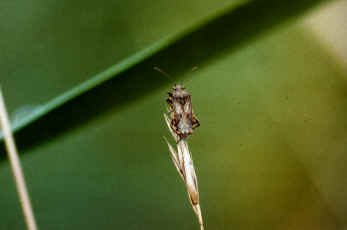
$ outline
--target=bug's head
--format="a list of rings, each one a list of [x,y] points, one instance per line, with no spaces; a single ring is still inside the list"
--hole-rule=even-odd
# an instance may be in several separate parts
[[[176,85],[176,83],[173,87],[173,90],[177,91],[182,90],[183,90],[186,88],[182,85]]]

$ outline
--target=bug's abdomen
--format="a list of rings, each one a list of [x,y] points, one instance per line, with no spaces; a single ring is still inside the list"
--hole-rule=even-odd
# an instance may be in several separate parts
[[[177,126],[181,133],[185,136],[186,136],[192,133],[193,129],[191,121],[187,116],[186,113],[179,121]]]

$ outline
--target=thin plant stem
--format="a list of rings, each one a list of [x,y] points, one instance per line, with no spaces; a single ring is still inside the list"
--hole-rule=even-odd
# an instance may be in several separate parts
[[[165,113],[164,115],[165,120],[171,134],[176,142],[177,151],[173,148],[166,138],[164,137],[169,149],[171,158],[181,178],[185,184],[189,198],[189,200],[196,215],[198,219],[200,227],[200,230],[204,230],[204,225],[202,217],[201,210],[199,202],[199,195],[197,179],[195,171],[194,166],[188,146],[188,144],[185,138],[181,140],[171,127],[170,123],[171,123],[170,119]]]
[[[21,167],[16,146],[14,140],[7,114],[6,108],[3,97],[1,87],[0,89],[0,125],[3,133],[5,144],[7,151],[12,171],[14,177],[17,190],[25,219],[25,221],[28,230],[37,230],[37,227],[32,208],[25,181]]]

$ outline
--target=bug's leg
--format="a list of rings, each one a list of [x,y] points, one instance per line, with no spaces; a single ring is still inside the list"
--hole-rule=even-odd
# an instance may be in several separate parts
[[[166,102],[171,106],[173,104],[173,100],[172,97],[170,97],[166,99]]]
[[[177,143],[184,138],[184,135],[181,131],[177,130],[176,133],[178,136],[179,137],[177,141],[175,142]]]
[[[178,121],[174,116],[171,121],[171,126],[176,133],[177,133],[178,129],[177,128]],[[173,114],[173,111],[172,112]]]
[[[174,113],[172,109],[173,108],[169,108],[167,111],[167,115],[170,117],[171,121],[172,124],[172,119],[175,117],[173,115]]]
[[[168,103],[171,107],[173,103],[173,95],[169,90],[168,92],[168,96],[169,96],[166,100],[167,104]]]
[[[175,134],[177,135],[178,139],[177,138],[176,143],[178,143],[183,137],[183,136],[182,132],[178,129],[177,124],[178,123],[176,119],[174,117],[171,121],[170,125]]]
[[[195,116],[193,116],[192,123],[192,128],[194,129],[200,126],[200,124],[198,120]]]
[[[168,113],[166,113],[170,116],[171,120],[173,118],[174,108],[173,103],[173,99],[170,97],[166,99],[167,104],[168,102],[169,108],[167,110]]]
[[[173,116],[172,120],[171,121],[171,126],[173,130],[174,130],[177,135],[180,135],[181,132],[178,128],[179,119],[176,118],[178,117]]]

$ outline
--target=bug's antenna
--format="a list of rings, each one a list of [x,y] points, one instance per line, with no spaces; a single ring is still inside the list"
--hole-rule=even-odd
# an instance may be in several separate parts
[[[159,72],[163,75],[170,79],[170,80],[174,80],[173,79],[169,74],[162,70],[158,67],[154,66],[156,67],[153,67],[153,69]]]
[[[192,67],[191,72],[194,72],[198,70],[198,67],[197,66],[193,66],[193,69]],[[191,77],[190,79],[186,79],[188,80],[184,82],[187,84],[188,84],[192,81]]]

